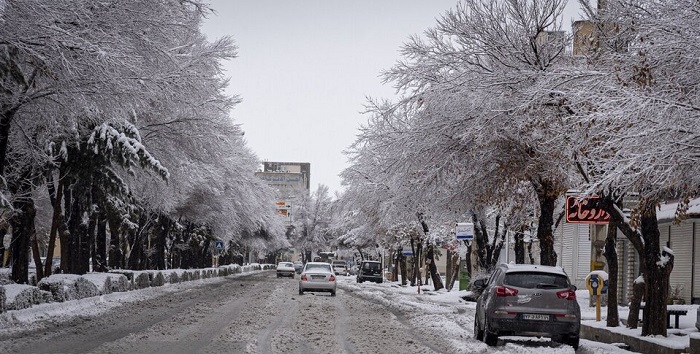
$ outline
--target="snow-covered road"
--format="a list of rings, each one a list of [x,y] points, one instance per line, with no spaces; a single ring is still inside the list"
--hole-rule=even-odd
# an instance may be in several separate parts
[[[491,348],[472,338],[473,304],[457,301],[448,292],[435,296],[428,294],[414,295],[395,284],[356,284],[353,277],[339,277],[338,295],[333,297],[326,293],[307,293],[301,297],[297,292],[297,280],[276,278],[272,272],[259,272],[254,274],[197,281],[74,301],[41,305],[31,309],[11,311],[0,318],[0,353],[320,353],[574,353],[573,348],[546,340],[524,340],[504,338],[497,347]],[[579,353],[608,353],[611,348],[599,348],[592,342],[583,341]]]
[[[97,316],[84,314],[64,321],[44,320],[25,330],[0,331],[0,352],[7,353],[280,353],[415,353],[449,352],[446,342],[422,339],[411,326],[383,306],[340,290],[335,298],[326,293],[308,293],[298,296],[296,280],[275,278],[274,273],[263,272],[243,277],[227,278],[221,281],[193,282],[178,285],[179,289],[116,306]]]

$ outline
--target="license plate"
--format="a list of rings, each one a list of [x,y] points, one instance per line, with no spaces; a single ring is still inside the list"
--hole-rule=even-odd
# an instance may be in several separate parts
[[[314,279],[324,279],[327,278],[323,275],[312,275],[311,278]]]
[[[523,314],[523,319],[526,320],[527,320],[548,321],[550,318],[550,316],[545,314]]]

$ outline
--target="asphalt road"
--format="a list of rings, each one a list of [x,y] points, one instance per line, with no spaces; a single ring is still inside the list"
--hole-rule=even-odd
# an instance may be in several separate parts
[[[219,282],[209,283],[193,282],[188,289],[137,302],[133,302],[96,317],[83,317],[66,322],[48,323],[45,328],[0,337],[0,353],[283,353],[449,353],[454,351],[445,339],[424,334],[408,322],[406,314],[369,301],[339,287],[336,298],[327,293],[307,293],[298,296],[296,279],[276,278],[273,272],[264,272],[240,277],[229,277]]]

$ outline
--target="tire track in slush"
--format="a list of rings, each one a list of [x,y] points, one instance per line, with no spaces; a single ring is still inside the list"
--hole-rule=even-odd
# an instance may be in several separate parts
[[[335,317],[335,325],[336,329],[335,333],[337,341],[344,351],[344,352],[349,354],[353,354],[357,353],[355,346],[348,340],[347,333],[350,333],[351,328],[349,328],[348,324],[351,317],[345,305],[345,301],[337,301],[336,304],[337,313]],[[345,291],[338,289],[338,295],[345,297]]]
[[[273,348],[273,338],[277,341],[281,341],[288,345],[294,343],[291,343],[295,336],[294,333],[285,333],[288,329],[292,328],[292,321],[299,310],[299,305],[295,298],[289,295],[289,286],[284,282],[276,287],[265,310],[270,317],[275,318],[257,335],[256,345],[257,353],[269,353],[278,352],[277,348]],[[282,299],[289,298],[293,301],[287,302]],[[291,341],[285,341],[286,337],[291,337]],[[284,348],[285,352],[289,352],[289,348]]]

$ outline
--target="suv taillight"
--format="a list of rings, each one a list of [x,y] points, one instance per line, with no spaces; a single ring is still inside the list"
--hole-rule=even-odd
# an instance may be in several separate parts
[[[512,296],[516,296],[518,293],[518,291],[519,290],[504,286],[500,286],[496,288],[496,296],[503,297]]]
[[[332,274],[329,278],[329,282],[334,282],[335,280],[335,276],[333,275]]]
[[[570,290],[566,290],[562,291],[556,293],[557,295],[560,299],[571,300],[575,300],[576,298],[576,296],[575,291],[568,289]]]
[[[303,281],[307,281],[307,277],[306,274],[304,274],[301,276],[301,280]]]

